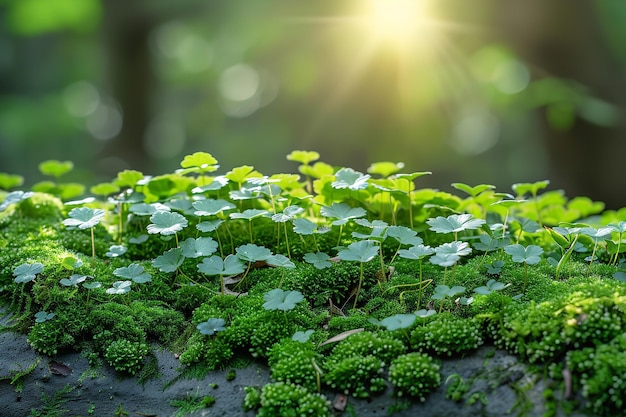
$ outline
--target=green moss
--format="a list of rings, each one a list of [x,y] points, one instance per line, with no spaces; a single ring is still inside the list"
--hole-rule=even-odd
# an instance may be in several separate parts
[[[18,215],[28,218],[39,219],[46,219],[50,221],[58,220],[62,219],[65,209],[62,201],[56,197],[46,193],[34,192],[30,198],[26,199],[19,203],[16,211]]]
[[[371,355],[364,356],[352,356],[327,362],[327,372],[324,376],[324,381],[330,388],[358,398],[367,398],[383,392],[386,388],[386,383],[383,377],[384,364],[383,361]]]
[[[271,368],[271,377],[276,381],[281,381],[287,383],[294,383],[312,391],[318,390],[320,386],[321,373],[323,365],[323,358],[319,353],[315,352],[314,347],[311,343],[303,343],[289,339],[285,339],[271,348],[268,359],[268,363]]]
[[[71,335],[65,332],[62,326],[60,326],[58,322],[52,320],[41,323],[35,323],[28,336],[28,341],[33,348],[38,351],[49,356],[55,355],[59,350],[69,346],[72,346],[75,340]]]
[[[386,364],[390,364],[391,360],[406,351],[406,346],[401,342],[394,338],[386,336],[384,332],[378,333],[363,331],[349,336],[340,342],[333,350],[328,360],[329,365],[353,356],[360,356],[371,355],[377,358]]]
[[[253,390],[248,390],[244,404],[248,408],[260,403],[256,416],[259,417],[273,417],[277,416],[288,417],[310,416],[327,417],[331,417],[330,402],[321,394],[313,393],[302,387],[292,383],[277,382],[265,385],[261,390],[260,398],[255,394]]]
[[[566,350],[605,343],[622,333],[624,311],[626,311],[626,293],[618,282],[602,280],[587,280],[576,285],[574,280],[569,287],[569,291],[564,293],[558,298],[540,303],[512,304],[504,310],[500,325],[494,329],[496,344],[522,356],[531,363],[551,361],[563,356]]]
[[[626,336],[622,334],[606,344],[568,352],[567,357],[567,367],[572,371],[575,388],[581,389],[586,402],[585,406],[597,416],[607,416],[622,415],[624,407],[624,400],[623,393],[626,388]]]
[[[148,353],[148,346],[144,343],[138,342],[134,342],[124,339],[112,341],[107,348],[104,356],[109,365],[119,372],[135,375],[143,365],[145,358]]]
[[[425,325],[415,327],[411,332],[410,338],[412,349],[417,351],[430,353],[435,355],[444,356],[449,356],[471,352],[483,344],[482,330],[479,321],[469,318],[458,318],[448,313],[439,315]]]
[[[418,398],[421,402],[425,401],[427,395],[441,384],[440,364],[435,361],[427,354],[412,352],[398,357],[392,361],[389,370],[389,381],[393,384],[394,390],[394,394],[398,396],[408,396]]]

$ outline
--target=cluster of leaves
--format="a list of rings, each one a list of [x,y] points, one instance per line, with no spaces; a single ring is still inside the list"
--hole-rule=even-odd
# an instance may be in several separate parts
[[[621,333],[624,307],[623,235],[626,230],[626,211],[603,211],[603,205],[580,196],[569,200],[561,190],[546,191],[549,181],[513,184],[513,194],[496,192],[494,185],[451,184],[466,197],[415,186],[416,180],[428,172],[401,173],[402,163],[374,162],[365,173],[320,162],[317,152],[294,151],[286,158],[299,163],[299,174],[264,175],[246,164],[217,176],[217,159],[202,151],[185,157],[176,172],[155,177],[127,169],[110,182],[91,187],[92,197],[83,195],[85,188],[58,180],[73,168],[69,162],[50,161],[41,165],[42,172],[55,178],[28,191],[8,191],[23,183],[10,178],[0,196],[0,295],[19,320],[16,328],[27,331],[33,348],[48,355],[94,340],[96,353],[121,372],[136,373],[145,359],[148,341],[180,345],[182,364],[222,367],[240,354],[269,360],[275,382],[248,400],[263,415],[301,407],[324,414],[325,399],[309,393],[323,386],[364,398],[385,389],[385,368],[398,394],[421,398],[440,382],[424,354],[449,355],[468,352],[488,339],[531,362],[559,361],[570,349],[599,349]],[[308,403],[285,394],[296,385]],[[360,328],[368,330],[338,339],[342,333]],[[575,283],[582,278],[597,280],[593,284]],[[426,381],[414,380],[420,372],[428,376]],[[329,341],[340,341],[329,350]]]

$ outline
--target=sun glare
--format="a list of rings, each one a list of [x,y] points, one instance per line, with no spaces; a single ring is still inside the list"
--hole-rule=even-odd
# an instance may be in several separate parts
[[[424,16],[424,10],[422,0],[369,0],[368,4],[369,6],[368,12],[370,28],[377,36],[391,40],[397,41],[401,41],[412,35],[417,31]]]

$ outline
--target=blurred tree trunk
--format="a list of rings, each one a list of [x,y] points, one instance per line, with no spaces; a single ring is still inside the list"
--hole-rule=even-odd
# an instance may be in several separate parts
[[[494,1],[494,23],[498,29],[496,35],[513,48],[534,70],[544,72],[544,75],[575,80],[590,88],[592,94],[617,106],[620,114],[618,125],[610,127],[597,126],[577,117],[571,129],[558,131],[548,125],[545,114],[541,114],[543,136],[553,170],[553,185],[565,189],[568,196],[583,195],[606,202],[609,208],[618,208],[626,206],[626,198],[620,191],[626,189],[626,177],[622,173],[623,155],[626,155],[626,124],[623,117],[626,104],[626,86],[623,67],[617,61],[614,51],[609,50],[597,13],[597,4],[586,0],[526,0],[511,2]]]
[[[155,90],[155,78],[150,58],[149,35],[157,23],[145,9],[150,6],[150,2],[108,0],[103,2],[103,40],[110,93],[119,106],[123,116],[123,126],[118,135],[106,142],[100,157],[112,161],[111,172],[104,173],[110,176],[115,174],[122,168],[133,168],[149,174],[153,173],[153,164],[143,145],[145,131],[150,119],[151,92]]]

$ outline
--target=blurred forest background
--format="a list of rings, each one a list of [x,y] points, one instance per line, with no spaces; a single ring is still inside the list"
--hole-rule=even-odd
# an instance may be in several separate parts
[[[72,160],[76,167],[74,175],[87,184],[111,180],[117,172],[130,167],[151,175],[172,172],[186,154],[203,150],[216,156],[224,171],[247,163],[265,174],[296,171],[296,164],[284,158],[292,150],[317,150],[324,162],[365,171],[372,162],[405,162],[406,172],[432,171],[434,175],[420,178],[417,184],[452,192],[451,182],[494,184],[498,191],[510,192],[512,183],[550,179],[550,189],[562,188],[570,198],[581,194],[607,203],[608,208],[626,207],[626,177],[623,166],[626,155],[626,3],[622,0],[470,0],[323,0],[309,1],[263,0],[227,1],[167,0],[0,0],[0,172],[24,175],[28,184],[42,179],[36,166],[45,159]]]

